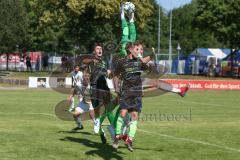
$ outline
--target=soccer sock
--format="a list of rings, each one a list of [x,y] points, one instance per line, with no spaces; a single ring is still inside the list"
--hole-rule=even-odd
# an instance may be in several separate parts
[[[129,137],[134,138],[137,128],[137,121],[135,120],[133,121],[131,121],[130,123],[129,130],[129,134],[128,132]]]
[[[104,134],[104,129],[103,129],[101,124],[100,123],[100,127],[99,131],[100,135],[103,134]]]
[[[168,91],[170,91],[175,93],[179,93],[182,91],[179,89],[174,87],[170,84],[163,82],[160,81],[158,85],[158,88],[161,89]]]
[[[82,126],[81,119],[80,117],[75,117],[74,119],[78,127],[81,127]]]
[[[102,127],[102,124],[105,119],[107,115],[105,113],[101,115],[100,118],[100,127],[99,131],[100,135],[105,133],[104,132],[104,131]]]
[[[123,134],[127,134],[129,130],[128,131],[129,128],[127,127],[131,124],[129,123],[131,119],[131,118],[129,114],[128,113],[124,119],[123,127],[122,132]]]
[[[124,121],[123,119],[120,115],[117,120],[116,131],[116,135],[120,135],[122,131],[122,128]]]
[[[82,96],[78,96],[79,103],[80,102],[83,100]]]
[[[109,119],[110,124],[113,124],[114,120],[114,116],[112,112],[108,112],[107,115],[108,121]]]
[[[104,113],[104,114],[100,116],[100,124],[102,124],[105,119],[107,115]]]
[[[180,89],[176,88],[173,87],[171,91],[175,93],[180,93],[182,91]]]
[[[73,98],[72,96],[71,101],[70,109],[73,109],[74,107],[74,96]]]
[[[115,114],[114,120],[113,123],[114,128],[116,128],[117,122],[119,116],[120,110],[120,108],[118,108]]]

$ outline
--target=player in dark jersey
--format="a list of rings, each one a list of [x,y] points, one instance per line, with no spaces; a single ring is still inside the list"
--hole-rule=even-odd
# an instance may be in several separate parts
[[[85,59],[84,58],[83,63],[88,65],[89,67],[90,72],[91,76],[90,79],[91,93],[91,97],[93,106],[95,109],[95,116],[96,120],[99,124],[100,129],[99,130],[101,139],[103,143],[106,143],[106,139],[104,131],[101,126],[102,123],[106,117],[107,117],[110,123],[112,124],[113,122],[114,116],[111,112],[107,112],[107,111],[102,115],[100,115],[100,106],[102,106],[102,105],[106,108],[110,105],[111,97],[111,93],[106,80],[107,76],[109,79],[111,76],[111,71],[107,69],[107,67],[103,59],[103,53],[102,46],[100,43],[96,43],[94,47],[94,54],[92,58]]]
[[[141,108],[142,104],[142,84],[141,75],[143,71],[148,69],[147,62],[143,61],[143,58],[139,58],[139,50],[138,43],[128,43],[127,48],[127,57],[125,58],[119,59],[119,60],[116,65],[114,71],[114,75],[116,76],[120,76],[120,77],[122,81],[121,85],[120,98],[120,115],[117,120],[116,132],[116,136],[115,140],[113,144],[113,147],[117,149],[118,147],[119,140],[121,139],[122,130],[124,122],[124,120],[128,112],[131,116],[131,120],[129,126],[128,139],[127,137],[126,143],[130,151],[133,151],[132,142],[136,132],[137,128],[137,124],[138,114]]]

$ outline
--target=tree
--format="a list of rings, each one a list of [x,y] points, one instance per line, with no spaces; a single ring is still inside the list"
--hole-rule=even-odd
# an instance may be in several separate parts
[[[84,48],[90,51],[95,41],[96,42],[105,42],[112,41],[116,42],[120,36],[120,19],[119,17],[120,3],[126,2],[121,0],[112,1],[98,0],[25,0],[28,11],[28,15],[31,20],[30,24],[30,28],[28,32],[28,43],[26,43],[29,49],[34,50],[53,51],[72,54],[74,46],[79,46],[80,48]],[[140,0],[133,0],[133,2],[136,6],[136,21],[138,28],[143,29],[151,16],[153,12],[152,7],[153,9],[152,3],[154,0],[147,1],[144,3],[140,3]]]
[[[25,9],[21,2],[21,1],[10,0],[6,0],[4,1],[0,1],[0,53],[7,53],[7,61],[6,68],[8,71],[8,68],[9,52],[13,52],[16,51],[16,46],[22,46],[25,38],[28,25],[28,21],[27,21]]]
[[[224,42],[230,49],[231,47],[231,59],[232,63],[231,64],[231,70],[233,75],[234,70],[233,55],[237,53],[240,47],[240,29],[239,31],[240,25],[240,14],[238,10],[239,10],[240,6],[240,0],[227,0],[229,1],[223,0],[198,0],[197,2],[198,4],[198,8],[196,16],[197,17],[197,21],[201,29],[207,30],[214,33],[214,35],[219,39],[217,40]]]
[[[195,24],[195,16],[197,12],[198,4],[197,5],[196,1],[193,1],[189,4],[185,5],[180,8],[174,9],[173,12],[173,46],[177,46],[177,42],[181,44],[182,52],[188,54],[192,52],[195,48],[210,48],[221,47],[224,45],[218,41],[212,32],[201,29],[198,28],[198,24]]]
[[[197,10],[196,17],[199,27],[199,28],[210,31],[211,32],[216,36],[218,40],[223,42],[229,47],[233,49],[237,49],[238,51],[240,44],[240,29],[239,31],[240,25],[240,12],[238,11],[240,7],[240,0],[227,0],[229,1],[223,0],[198,0],[197,2],[198,6]]]
[[[121,33],[120,28],[120,21],[119,12],[121,3],[126,2],[121,0],[111,1],[104,1],[94,0],[90,1],[82,0],[69,0],[67,4],[68,9],[66,13],[68,20],[66,24],[67,25],[68,33],[74,40],[76,42],[74,43],[86,48],[91,52],[94,42],[106,42],[110,41],[119,42]],[[147,1],[144,3],[139,3],[139,0],[132,0],[136,8],[136,15],[135,13],[136,21],[136,25],[139,31],[145,28],[150,21],[149,20],[153,13],[153,4],[154,0]]]
[[[29,27],[27,40],[25,44],[27,49],[30,50],[39,50],[49,52],[56,52],[60,51],[64,52],[69,49],[69,44],[72,42],[67,38],[69,37],[64,35],[64,30],[65,30],[64,26],[67,20],[63,9],[66,3],[66,0],[57,0],[59,1],[51,0],[25,0],[25,5],[27,9],[28,13],[28,16],[30,20],[30,27]],[[63,47],[65,48],[60,48]]]
[[[150,52],[152,47],[156,48],[157,47],[158,39],[158,31],[159,9],[159,5],[155,2],[157,1],[151,1],[151,3],[153,7],[153,12],[149,18],[147,19],[146,24],[144,28],[139,28],[141,27],[137,26],[138,35],[138,39],[142,40],[144,43],[146,47],[150,49]],[[169,26],[169,20],[167,14],[166,14],[164,9],[160,6],[161,30],[161,35],[160,33],[161,40],[160,47],[161,49],[165,49],[168,48],[168,44]]]
[[[0,1],[0,52],[12,52],[16,50],[16,45],[22,46],[23,43],[26,35],[28,26],[28,22],[25,9],[21,1],[9,0],[3,0],[5,1]]]

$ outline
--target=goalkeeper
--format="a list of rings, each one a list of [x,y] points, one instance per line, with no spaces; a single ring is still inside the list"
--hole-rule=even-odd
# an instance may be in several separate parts
[[[126,45],[130,42],[135,42],[136,40],[136,30],[134,22],[134,12],[131,13],[129,17],[129,25],[128,27],[128,23],[126,19],[125,20],[125,16],[124,5],[122,5],[120,10],[121,14],[121,23],[122,35],[121,40],[120,44],[121,42],[120,54],[118,54],[122,57],[126,57],[127,56]]]

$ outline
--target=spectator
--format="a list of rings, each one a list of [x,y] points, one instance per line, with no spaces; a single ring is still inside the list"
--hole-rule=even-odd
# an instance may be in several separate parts
[[[37,56],[35,68],[36,71],[39,71],[40,65],[40,60],[39,56]]]
[[[211,65],[210,63],[208,74],[208,76],[212,77],[215,76],[215,71],[216,65],[212,63]]]
[[[61,64],[63,73],[64,72],[66,72],[66,67],[67,69],[66,64],[67,60],[68,60],[66,56],[64,54],[61,59]]]
[[[29,55],[26,57],[26,61],[27,71],[31,71],[32,73],[32,70],[31,59]]]
[[[221,72],[221,69],[220,64],[217,64],[216,68],[215,69],[215,75],[216,77],[220,76]]]
[[[22,71],[24,71],[24,58],[23,54],[21,55],[20,55],[19,68],[19,72]]]
[[[42,58],[43,71],[48,71],[48,66],[49,64],[48,59],[49,61],[49,56],[48,55],[44,55]]]
[[[203,70],[204,75],[208,76],[208,72],[209,70],[208,65],[206,65]]]

